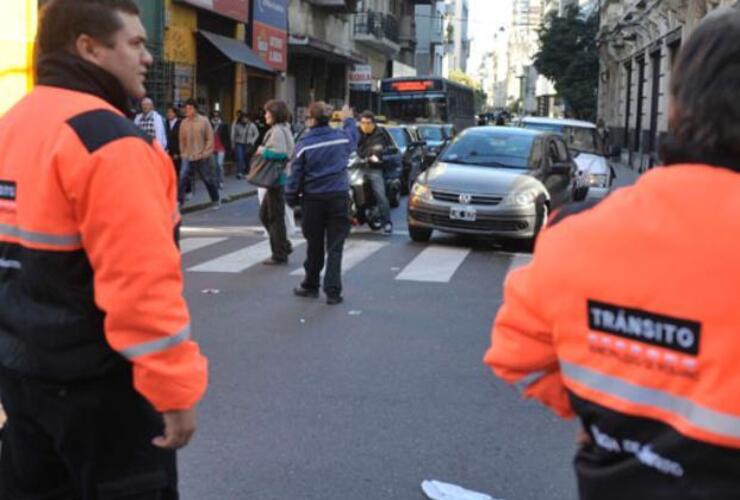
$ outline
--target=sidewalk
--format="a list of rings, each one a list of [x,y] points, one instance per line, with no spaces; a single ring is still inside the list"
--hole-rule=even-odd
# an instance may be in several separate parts
[[[612,165],[614,167],[616,174],[616,178],[613,187],[617,188],[629,186],[635,183],[640,174],[622,164],[617,162],[613,162]]]
[[[236,179],[233,173],[224,176],[224,188],[221,192],[222,197],[228,197],[228,201],[224,200],[225,203],[256,195],[257,191],[257,187],[250,184],[244,179],[240,180]],[[181,209],[181,213],[185,214],[209,208],[212,204],[206,188],[200,178],[196,177],[195,184],[195,193],[191,199],[186,201]]]

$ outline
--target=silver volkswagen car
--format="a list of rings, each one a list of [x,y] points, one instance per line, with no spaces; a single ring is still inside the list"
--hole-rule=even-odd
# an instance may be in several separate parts
[[[497,127],[479,127],[468,129],[459,135],[442,153],[434,165],[420,175],[413,186],[409,201],[408,216],[409,234],[413,241],[428,241],[433,230],[498,238],[523,240],[532,243],[552,210],[576,199],[576,166],[562,137],[558,134],[519,128]]]

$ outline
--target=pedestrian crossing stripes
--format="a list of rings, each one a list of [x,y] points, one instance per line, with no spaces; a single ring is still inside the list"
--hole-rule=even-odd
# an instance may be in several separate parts
[[[470,248],[433,244],[424,248],[413,257],[409,257],[407,250],[403,251],[404,259],[411,259],[404,263],[405,267],[391,260],[389,267],[393,265],[396,282],[449,283],[474,251]],[[213,273],[236,274],[244,272],[270,257],[271,253],[269,240],[262,240],[238,250],[218,255],[204,262],[190,264],[186,258],[187,271],[193,273]],[[374,256],[391,247],[389,240],[382,241],[369,239],[357,238],[346,240],[341,271],[345,274],[371,260]],[[188,236],[181,241],[181,250],[184,255],[206,248],[217,249],[219,245],[238,238],[243,241],[244,237]],[[527,264],[531,259],[531,255],[491,252],[492,258],[507,267],[509,271]],[[301,267],[292,269],[289,274],[293,276],[303,276],[305,270]],[[294,248],[305,244],[305,240],[297,238],[290,238]],[[397,248],[410,248],[405,245],[396,245]]]
[[[461,248],[438,246],[430,246],[414,259],[395,279],[402,281],[411,281],[444,283],[449,282],[457,270],[467,257],[471,250],[467,248]]]

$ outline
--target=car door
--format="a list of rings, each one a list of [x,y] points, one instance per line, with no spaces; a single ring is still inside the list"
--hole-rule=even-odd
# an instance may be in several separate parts
[[[550,195],[551,199],[552,208],[558,207],[572,200],[572,192],[571,187],[574,170],[564,142],[559,137],[551,136],[546,141],[546,166],[544,183]],[[567,172],[559,172],[555,170],[558,166],[571,165],[571,168]]]

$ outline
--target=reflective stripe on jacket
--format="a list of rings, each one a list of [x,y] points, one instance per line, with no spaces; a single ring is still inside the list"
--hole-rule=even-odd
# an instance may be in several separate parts
[[[175,237],[180,220],[176,202],[176,182],[171,161],[160,145],[151,143],[123,114],[103,99],[87,93],[40,85],[0,120],[0,234],[0,363],[5,369],[42,380],[65,383],[99,378],[132,367],[134,387],[160,411],[191,408],[203,395],[207,382],[207,362],[190,336],[190,318],[183,294],[183,280]]]
[[[737,291],[740,274],[740,174],[726,168],[701,165],[676,165],[647,172],[634,187],[618,190],[601,203],[571,218],[562,213],[540,236],[532,263],[511,273],[506,280],[504,302],[496,318],[486,361],[503,380],[524,385],[524,395],[541,401],[563,417],[578,415],[594,443],[581,449],[576,461],[582,498],[738,498],[740,483],[740,343],[737,334],[740,323],[740,304]]]

